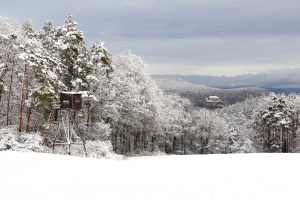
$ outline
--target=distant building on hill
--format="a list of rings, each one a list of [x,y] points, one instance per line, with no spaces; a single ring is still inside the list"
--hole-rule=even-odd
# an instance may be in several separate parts
[[[206,98],[206,108],[211,109],[221,108],[225,105],[223,103],[218,96],[208,96],[210,97]]]
[[[206,98],[206,102],[220,102],[220,98],[217,96],[208,96],[210,97]]]

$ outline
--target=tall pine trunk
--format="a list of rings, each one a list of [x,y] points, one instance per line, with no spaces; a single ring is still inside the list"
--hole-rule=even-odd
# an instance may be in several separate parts
[[[32,107],[29,107],[28,109],[27,124],[26,128],[26,132],[29,132],[31,127],[30,126],[31,119]]]
[[[9,124],[10,112],[10,102],[12,90],[12,86],[13,72],[13,68],[11,74],[10,78],[9,89],[7,103],[7,107],[6,122],[6,126],[10,125]]]
[[[26,64],[24,67],[23,73],[22,84],[21,99],[20,106],[20,110],[19,119],[20,117],[19,124],[19,132],[22,132],[23,118],[23,109],[24,105],[23,107],[24,101],[25,86],[26,72]]]

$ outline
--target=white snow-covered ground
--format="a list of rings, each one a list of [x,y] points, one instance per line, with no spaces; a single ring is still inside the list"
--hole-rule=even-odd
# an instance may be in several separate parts
[[[300,154],[251,154],[172,156],[135,157],[124,160],[94,159],[50,154],[10,152],[0,152],[0,199],[7,200],[36,200],[50,199],[52,200],[69,199],[73,200],[112,199],[120,200],[125,199],[137,199],[141,200],[148,199],[161,199],[166,200],[170,199],[185,200],[192,199],[217,200],[235,200],[252,199],[256,200],[296,199],[300,199],[300,188],[299,184],[300,178]]]

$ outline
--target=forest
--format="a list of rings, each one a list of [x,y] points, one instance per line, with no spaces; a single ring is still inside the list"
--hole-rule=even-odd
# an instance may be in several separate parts
[[[83,32],[78,29],[78,25],[71,15],[67,15],[62,26],[53,26],[51,21],[44,22],[42,30],[36,30],[30,20],[21,25],[18,20],[6,17],[0,17],[0,106],[0,151],[8,150],[50,152],[51,146],[45,143],[45,130],[51,114],[51,107],[52,103],[59,100],[59,93],[68,91],[79,92],[83,94],[83,108],[77,111],[78,118],[78,125],[84,138],[88,155],[95,157],[104,157],[110,154],[118,154],[127,156],[165,154],[226,154],[231,153],[290,152],[299,152],[299,126],[300,96],[296,94],[285,95],[272,93],[255,97],[249,96],[245,101],[229,104],[222,108],[211,110],[197,106],[193,102],[177,93],[166,92],[159,87],[148,72],[146,62],[139,56],[127,51],[112,56],[105,47],[104,42],[99,41],[87,48]],[[73,146],[72,154],[83,154],[83,150],[78,146]],[[57,148],[56,153],[66,154],[67,150],[65,146]]]

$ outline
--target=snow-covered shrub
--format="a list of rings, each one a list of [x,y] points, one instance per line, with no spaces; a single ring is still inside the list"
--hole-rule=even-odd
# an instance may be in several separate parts
[[[117,159],[121,159],[124,157],[121,155],[119,155],[114,152],[113,149],[112,145],[110,141],[86,141],[85,148],[86,146],[87,157],[96,158],[104,158]],[[71,155],[83,157],[85,154],[84,150],[83,145],[71,145]],[[59,147],[55,147],[55,153],[60,154],[66,155],[68,154],[68,150],[67,146],[57,146]]]
[[[91,140],[103,140],[107,139],[111,132],[110,124],[105,123],[104,121],[101,121],[94,124],[94,125],[90,127],[88,135],[88,138]]]
[[[17,138],[20,145],[20,149],[21,147],[22,149],[36,152],[44,152],[46,147],[42,145],[43,141],[43,139],[39,133],[21,133],[19,137]]]
[[[103,157],[110,158],[122,158],[122,156],[120,156],[114,153],[112,145],[110,141],[88,141],[86,144],[87,154],[88,152],[88,157],[99,158]]]
[[[38,132],[36,133],[20,133],[13,127],[7,127],[9,128],[4,128],[0,129],[0,151],[8,150],[17,151],[28,151],[39,152],[43,152],[47,151],[45,146],[42,145],[43,139]]]
[[[167,155],[166,153],[161,151],[159,149],[152,152],[150,151],[143,151],[137,154],[128,154],[126,155],[130,157],[139,156],[156,156]]]
[[[1,129],[0,130],[0,151],[10,150],[14,150],[13,151],[17,149],[19,145],[17,141],[16,135],[15,131],[16,132],[13,128],[3,128]]]

